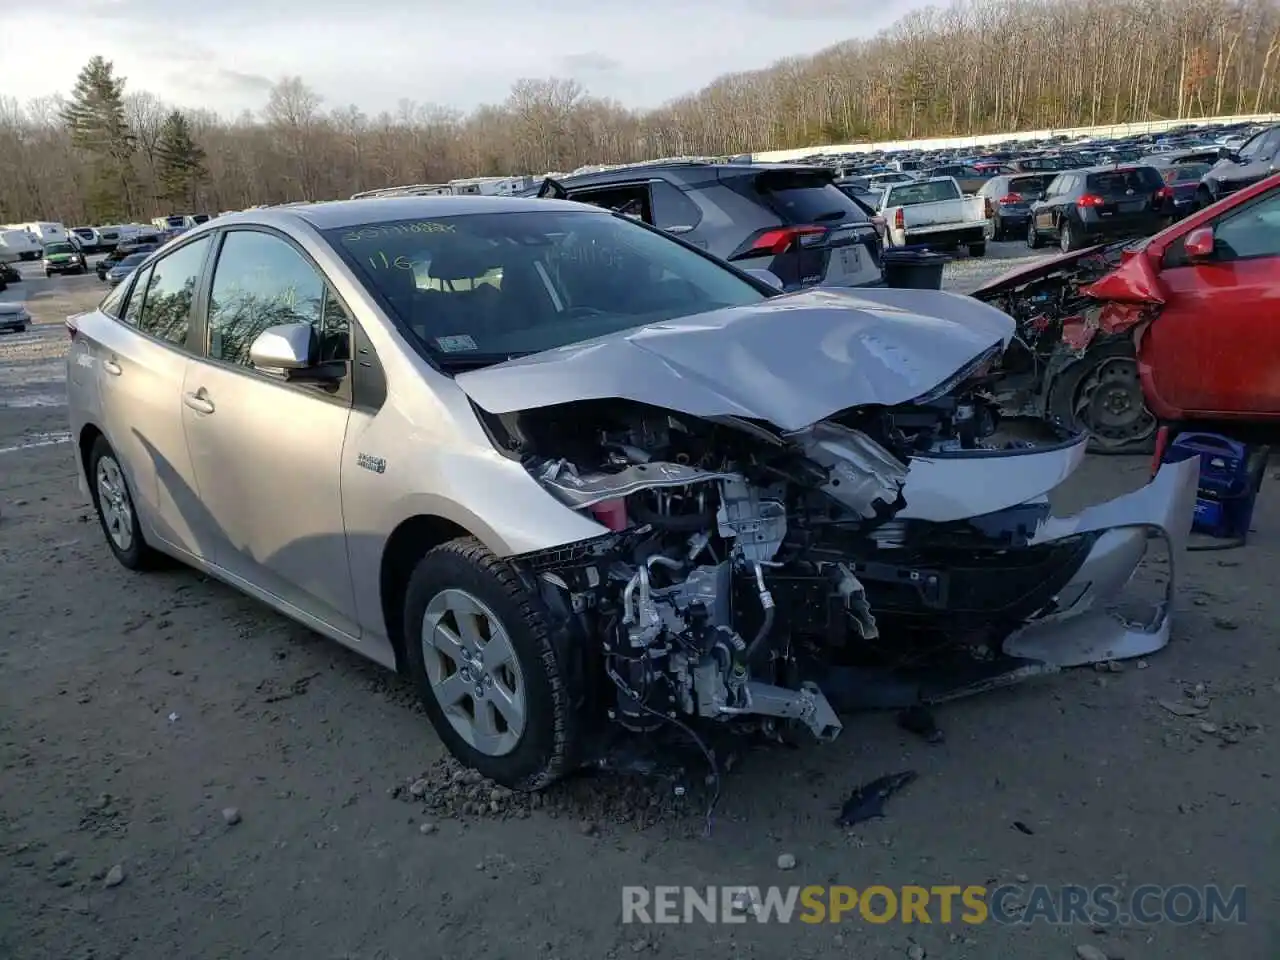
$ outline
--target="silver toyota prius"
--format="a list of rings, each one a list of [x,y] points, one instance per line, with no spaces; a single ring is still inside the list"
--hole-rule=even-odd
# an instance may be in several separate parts
[[[1151,654],[1168,642],[1174,578],[1164,566],[1150,601],[1129,595],[1152,548],[1181,549],[1195,502],[1196,464],[1166,464],[1144,488],[1070,517],[1051,516],[1048,494],[1081,464],[1087,439],[1043,423],[1007,439],[986,386],[1014,330],[1011,317],[974,299],[937,291],[820,288],[782,295],[772,277],[744,272],[621,212],[547,198],[404,197],[266,208],[221,217],[177,237],[142,263],[92,311],[69,318],[68,397],[81,479],[116,559],[135,570],[172,557],[219,578],[304,624],[415,680],[437,733],[459,759],[506,786],[534,790],[603,755],[613,737],[697,737],[697,728],[781,734],[793,727],[825,742],[842,730],[832,679],[855,662],[904,669],[946,649],[951,663],[981,660],[987,687],[1039,663],[1053,668]],[[972,670],[953,668],[956,688],[972,683]],[[808,234],[771,238],[778,249]]]

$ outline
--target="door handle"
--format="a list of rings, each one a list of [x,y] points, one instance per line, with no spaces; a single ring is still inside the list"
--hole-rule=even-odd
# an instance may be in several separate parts
[[[122,369],[120,365],[113,360],[106,360],[102,362],[102,366],[105,372],[113,376],[120,376],[122,373]]]
[[[184,396],[184,403],[190,408],[198,412],[206,414],[212,414],[215,409],[214,403],[201,393],[186,393]]]

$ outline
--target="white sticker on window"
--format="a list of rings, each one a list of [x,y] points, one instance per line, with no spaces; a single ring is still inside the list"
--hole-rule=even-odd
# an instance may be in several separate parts
[[[458,352],[476,350],[478,346],[470,335],[453,335],[435,338],[435,345],[443,352]]]

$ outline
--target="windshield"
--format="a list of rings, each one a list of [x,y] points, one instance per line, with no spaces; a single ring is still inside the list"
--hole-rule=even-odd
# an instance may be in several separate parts
[[[46,251],[46,255],[67,254],[75,253],[75,249],[70,243],[60,242],[47,244]]]
[[[953,180],[937,180],[927,182],[902,185],[891,188],[886,199],[885,206],[889,207],[913,205],[934,202],[958,199],[962,196]]]
[[[1038,175],[1010,178],[1010,192],[1019,194],[1026,199],[1031,200],[1043,199],[1048,185],[1055,177],[1050,175]]]
[[[326,231],[327,240],[342,254],[368,288],[378,294],[396,320],[442,364],[474,366],[575,343],[620,330],[764,300],[767,294],[729,269],[625,217],[570,210],[550,210],[365,224]]]

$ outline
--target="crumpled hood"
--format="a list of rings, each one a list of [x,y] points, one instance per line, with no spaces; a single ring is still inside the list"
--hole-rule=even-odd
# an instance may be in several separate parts
[[[456,384],[482,409],[497,414],[592,399],[626,399],[702,417],[733,416],[764,420],[784,430],[799,430],[846,408],[870,404],[896,405],[910,401],[942,383],[988,349],[1013,337],[1014,322],[1007,314],[972,298],[943,292],[896,289],[817,289],[770,299],[750,307],[730,308],[624,331],[457,375]]]

